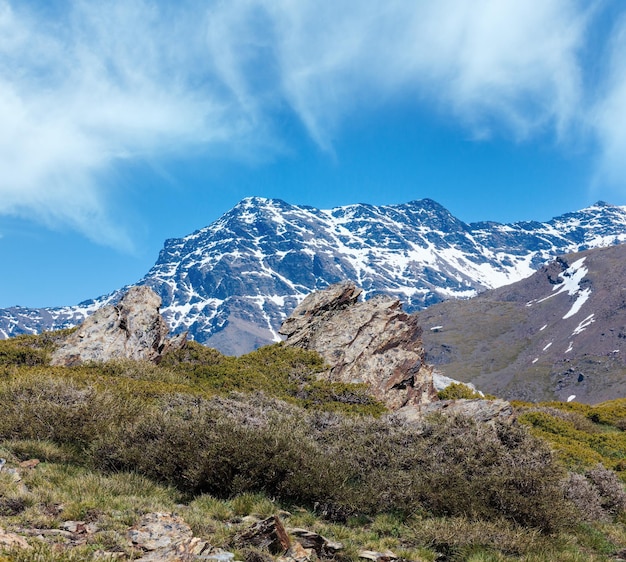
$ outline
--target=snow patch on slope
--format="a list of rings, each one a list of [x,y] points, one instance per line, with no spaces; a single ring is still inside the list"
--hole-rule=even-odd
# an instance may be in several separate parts
[[[576,329],[573,331],[571,335],[573,336],[577,335],[581,333],[594,322],[596,322],[594,318],[595,314],[590,315],[580,322]]]
[[[541,303],[560,294],[566,293],[570,296],[576,296],[576,299],[568,311],[563,317],[564,320],[575,315],[589,298],[591,291],[589,288],[581,289],[580,285],[582,281],[588,273],[588,268],[583,265],[585,261],[586,257],[582,257],[574,262],[564,271],[558,276],[563,282],[553,288],[553,293],[534,302]],[[531,306],[532,302],[526,305]]]

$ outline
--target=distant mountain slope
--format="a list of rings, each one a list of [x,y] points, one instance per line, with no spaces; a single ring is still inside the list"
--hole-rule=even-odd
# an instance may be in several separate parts
[[[566,400],[573,395],[577,401],[592,403],[626,396],[626,244],[563,256],[543,267],[530,277],[508,286],[485,292],[470,300],[440,303],[418,313],[419,321],[424,330],[423,338],[427,361],[446,376],[473,383],[480,389],[503,397],[527,400]]]
[[[164,315],[175,332],[188,330],[193,338],[227,353],[238,354],[278,339],[277,330],[281,322],[309,292],[349,278],[365,289],[366,294],[387,293],[399,297],[411,312],[444,300],[471,297],[484,290],[508,284],[528,276],[546,260],[563,253],[626,241],[626,208],[602,203],[543,223],[525,222],[506,225],[490,222],[466,224],[452,216],[444,207],[429,199],[391,206],[354,205],[327,210],[293,205],[277,200],[246,198],[211,225],[183,238],[167,240],[155,265],[139,283],[151,286],[162,296]],[[119,297],[119,292],[72,307],[53,309],[32,309],[16,308],[0,310],[0,337],[67,326],[75,323],[99,305]]]

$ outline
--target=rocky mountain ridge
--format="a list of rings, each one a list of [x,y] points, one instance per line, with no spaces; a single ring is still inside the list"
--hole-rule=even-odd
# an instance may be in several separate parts
[[[520,280],[557,255],[626,241],[626,208],[603,203],[541,223],[523,222],[507,225],[491,222],[466,224],[452,216],[444,207],[429,199],[389,206],[355,205],[324,210],[260,198],[247,198],[212,224],[188,236],[166,241],[155,265],[137,284],[152,287],[163,301],[163,314],[174,333],[188,331],[191,338],[230,354],[240,354],[280,338],[278,330],[283,320],[308,293],[347,279],[362,287],[367,297],[384,293],[399,298],[409,313],[448,299],[461,299]],[[0,337],[74,326],[100,307],[117,301],[126,288],[73,307],[38,309],[16,307],[0,310]]]

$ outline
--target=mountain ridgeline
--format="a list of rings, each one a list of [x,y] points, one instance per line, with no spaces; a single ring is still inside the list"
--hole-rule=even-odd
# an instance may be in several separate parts
[[[363,288],[366,299],[376,294],[388,294],[399,298],[408,312],[420,311],[430,305],[452,299],[462,299],[521,280],[558,255],[626,242],[626,208],[603,203],[544,222],[522,222],[505,225],[493,222],[463,223],[435,201],[424,199],[399,205],[377,206],[358,204],[327,210],[289,204],[280,200],[246,198],[214,223],[183,238],[167,240],[153,268],[134,285],[150,285],[163,300],[163,314],[174,333],[188,331],[191,338],[229,354],[240,354],[279,339],[279,325],[308,293],[347,279]],[[70,307],[35,309],[16,307],[0,310],[0,337],[69,327],[77,324],[95,310],[120,298],[125,289]]]

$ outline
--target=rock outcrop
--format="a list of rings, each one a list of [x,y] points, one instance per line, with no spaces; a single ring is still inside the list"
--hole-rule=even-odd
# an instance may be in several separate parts
[[[471,418],[478,422],[485,423],[502,422],[511,424],[514,418],[511,403],[500,399],[491,400],[483,399],[458,399],[456,400],[442,400],[417,406],[410,406],[402,408],[393,414],[396,418],[408,423],[421,423],[425,416],[432,414],[441,414],[449,416],[461,416]]]
[[[186,340],[186,334],[181,334],[172,339],[167,339],[168,327],[160,313],[161,299],[153,290],[145,286],[131,287],[117,304],[104,307],[98,310],[65,339],[61,346],[53,353],[51,364],[70,366],[90,361],[103,361],[124,358],[157,362],[165,352],[183,346]]]
[[[299,544],[306,552],[314,552],[318,558],[325,559],[334,558],[340,551],[344,549],[344,545],[339,542],[330,540],[323,536],[309,530],[301,528],[291,528],[286,530],[292,535],[297,538],[295,544]]]
[[[331,381],[368,384],[372,390],[373,395],[394,410],[404,406],[428,403],[437,396],[433,385],[432,368],[425,364],[420,329],[416,317],[403,311],[399,300],[381,295],[366,301],[358,301],[362,291],[349,281],[331,286],[325,290],[313,293],[305,298],[281,327],[280,334],[287,336],[286,345],[317,351],[323,357],[330,367],[325,375]]]
[[[201,559],[228,562],[234,559],[234,554],[219,549],[215,549],[206,541],[194,536],[190,527],[180,516],[169,513],[148,513],[142,517],[139,523],[128,530],[128,537],[134,547],[140,549],[144,554],[136,562],[181,562]]]
[[[30,549],[32,548],[28,542],[21,536],[11,532],[6,531],[0,527],[0,549],[6,548],[15,549]]]
[[[236,543],[243,546],[252,546],[266,550],[275,555],[287,552],[292,545],[290,538],[282,522],[278,516],[273,516],[258,522],[238,535],[235,539]]]

